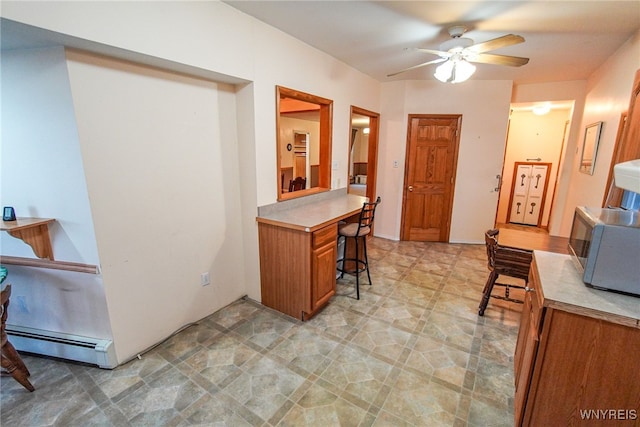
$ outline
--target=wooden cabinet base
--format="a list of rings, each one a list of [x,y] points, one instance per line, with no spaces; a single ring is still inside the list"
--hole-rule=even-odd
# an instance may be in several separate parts
[[[259,222],[259,243],[262,304],[300,320],[307,320],[319,311],[335,293],[336,285],[336,254],[337,224],[331,224],[312,233]]]
[[[581,425],[616,426],[640,426],[640,328],[617,323],[585,314],[549,307],[544,296],[544,287],[540,279],[535,255],[530,272],[529,287],[534,291],[526,293],[515,355],[515,426],[577,426]]]

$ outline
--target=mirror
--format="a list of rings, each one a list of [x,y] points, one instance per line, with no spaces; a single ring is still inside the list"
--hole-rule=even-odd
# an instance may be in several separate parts
[[[366,196],[367,183],[368,147],[370,131],[370,121],[368,117],[358,114],[352,114],[351,119],[351,131],[349,171],[349,180],[348,193],[362,196]]]
[[[375,200],[376,196],[377,155],[378,137],[379,115],[380,114],[357,107],[351,106],[351,121],[348,181],[348,193],[367,197],[371,200]]]
[[[285,200],[330,190],[331,174],[330,160],[331,156],[332,101],[324,98],[277,86],[277,118],[278,200]]]
[[[579,171],[590,175],[593,175],[598,146],[603,122],[596,122],[586,127],[585,132],[583,148],[579,169]]]

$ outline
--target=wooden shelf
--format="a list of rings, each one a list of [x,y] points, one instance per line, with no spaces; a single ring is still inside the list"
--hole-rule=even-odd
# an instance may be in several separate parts
[[[55,221],[55,219],[47,218],[29,218],[21,217],[13,221],[2,221],[1,231],[6,231],[12,236],[22,240],[30,246],[38,258],[54,260],[53,252],[48,228],[48,224]]]

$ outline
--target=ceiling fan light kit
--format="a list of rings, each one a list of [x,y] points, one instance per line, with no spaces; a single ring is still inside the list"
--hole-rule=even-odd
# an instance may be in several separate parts
[[[434,75],[440,82],[458,83],[466,81],[473,75],[477,68],[472,64],[463,59],[456,60],[450,59],[437,67]]]
[[[452,39],[441,44],[439,50],[418,48],[417,50],[426,53],[437,55],[441,58],[416,65],[395,73],[387,75],[389,77],[404,72],[432,64],[440,63],[433,75],[442,82],[455,83],[460,83],[470,78],[477,68],[471,62],[511,66],[521,66],[527,64],[530,59],[520,57],[491,54],[485,52],[524,42],[524,38],[518,35],[510,34],[476,44],[471,38],[462,37],[466,31],[466,27],[456,26],[448,29]]]

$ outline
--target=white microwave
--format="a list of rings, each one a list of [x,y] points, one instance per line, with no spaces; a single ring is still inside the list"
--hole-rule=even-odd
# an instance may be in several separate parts
[[[640,297],[640,217],[638,212],[619,209],[576,207],[569,242],[569,248],[583,277],[584,283],[595,288],[623,293]]]

